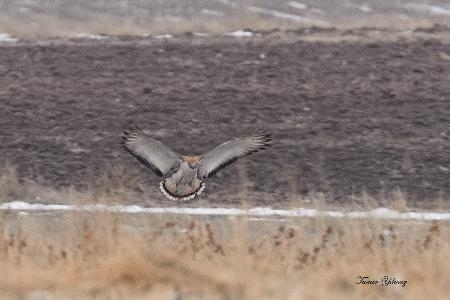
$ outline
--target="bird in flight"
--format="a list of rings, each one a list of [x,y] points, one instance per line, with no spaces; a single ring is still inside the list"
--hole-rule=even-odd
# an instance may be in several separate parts
[[[148,135],[136,126],[124,131],[122,143],[125,150],[127,151],[158,175],[166,178],[160,184],[160,190],[166,197],[172,200],[183,201],[187,201],[198,197],[205,187],[204,180],[235,161],[240,158],[263,149],[270,145],[271,139],[270,134],[260,130],[253,134],[228,141],[220,145],[207,153],[200,155],[181,155],[173,151]]]

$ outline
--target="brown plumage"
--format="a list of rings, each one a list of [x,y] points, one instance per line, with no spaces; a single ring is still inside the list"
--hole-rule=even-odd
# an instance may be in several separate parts
[[[180,155],[168,148],[158,141],[152,138],[136,127],[124,131],[122,144],[125,149],[142,163],[154,171],[157,175],[166,177],[160,184],[160,188],[164,195],[173,200],[189,200],[199,195],[205,187],[204,179],[212,176],[218,171],[240,158],[269,146],[271,141],[270,134],[262,131],[259,131],[254,134],[231,140],[222,144],[210,151],[202,155]]]

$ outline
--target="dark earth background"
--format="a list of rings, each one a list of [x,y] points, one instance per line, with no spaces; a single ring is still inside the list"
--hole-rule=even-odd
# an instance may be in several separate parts
[[[158,191],[159,177],[150,173],[120,147],[121,132],[133,122],[179,153],[202,153],[231,138],[263,128],[272,132],[274,144],[265,151],[257,153],[229,167],[208,181],[202,200],[209,205],[240,203],[237,195],[245,184],[249,185],[251,198],[255,205],[287,206],[293,193],[303,196],[323,195],[331,202],[344,203],[366,192],[381,201],[389,199],[396,190],[403,191],[410,206],[428,207],[438,198],[448,199],[450,189],[450,44],[432,38],[412,41],[332,42],[307,42],[299,40],[274,39],[269,36],[241,39],[221,37],[200,38],[187,35],[168,40],[126,37],[110,40],[51,40],[44,42],[29,41],[0,45],[0,165],[16,167],[21,178],[30,178],[40,183],[56,187],[72,186],[84,190],[112,176],[113,185],[122,186],[141,195],[141,201],[149,205],[168,202]]]

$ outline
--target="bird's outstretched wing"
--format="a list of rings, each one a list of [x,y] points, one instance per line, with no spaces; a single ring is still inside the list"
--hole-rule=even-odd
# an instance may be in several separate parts
[[[180,156],[175,152],[168,148],[158,141],[148,136],[140,129],[137,126],[126,131],[125,129],[122,138],[122,144],[125,150],[127,151],[135,157],[142,163],[154,171],[157,175],[162,176],[167,174],[172,169],[178,166],[181,161]]]
[[[212,150],[201,156],[198,173],[199,179],[214,175],[216,172],[234,162],[239,158],[265,148],[267,146],[269,146],[271,141],[270,134],[262,131],[259,131],[252,135],[235,139],[224,143]]]

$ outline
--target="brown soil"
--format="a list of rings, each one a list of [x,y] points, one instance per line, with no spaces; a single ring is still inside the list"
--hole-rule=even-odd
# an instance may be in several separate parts
[[[242,187],[241,179],[243,172],[254,185],[250,194],[257,205],[285,204],[290,193],[295,192],[305,195],[322,191],[332,199],[343,201],[364,191],[383,200],[396,188],[404,192],[411,205],[425,205],[428,200],[447,196],[450,192],[450,74],[449,59],[450,45],[434,40],[407,42],[343,42],[337,43],[277,41],[265,37],[252,39],[180,37],[172,40],[150,40],[78,41],[28,42],[0,46],[0,143],[1,163],[17,166],[20,176],[55,186],[73,185],[84,189],[113,166],[129,170],[123,179],[136,178],[145,186],[154,187],[155,196],[146,203],[166,201],[157,191],[158,176],[151,174],[120,147],[120,136],[123,129],[133,122],[181,153],[201,153],[228,139],[260,127],[269,129],[273,133],[274,147],[239,162],[247,167],[240,171],[235,164],[208,181],[204,199],[210,205],[220,205],[234,201],[227,193],[236,194]]]

